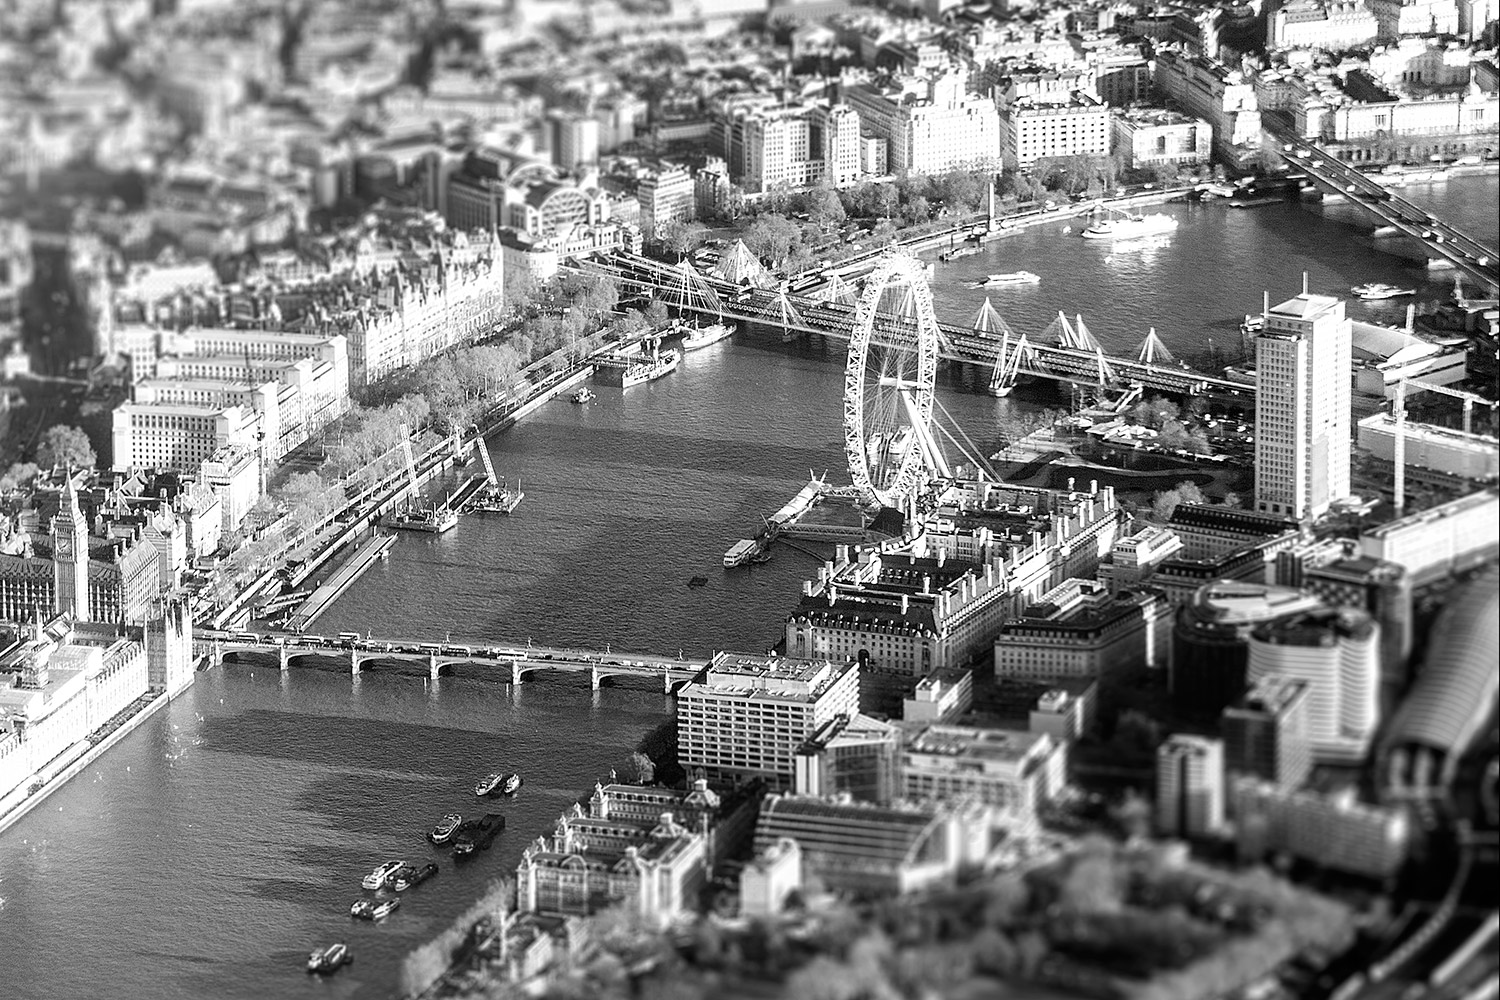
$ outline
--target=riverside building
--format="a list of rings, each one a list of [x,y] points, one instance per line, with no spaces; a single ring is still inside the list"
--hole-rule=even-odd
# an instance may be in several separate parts
[[[1000,117],[1001,159],[1007,167],[1026,168],[1042,158],[1098,155],[1107,155],[1111,147],[1111,125],[1109,108],[1101,99],[1084,91],[1076,91],[1057,100],[1023,97],[1008,105]]]
[[[711,780],[734,783],[758,777],[774,788],[792,787],[799,749],[837,716],[855,716],[859,707],[859,667],[854,663],[796,657],[722,652],[713,657],[701,680],[686,684],[678,694],[678,725],[681,762],[691,775],[700,773]]]
[[[1333,502],[1349,495],[1350,458],[1351,332],[1342,299],[1305,293],[1265,311],[1263,328],[1256,336],[1257,390],[1254,497],[1257,511],[1304,521],[1322,516]]]
[[[119,624],[140,624],[147,619],[161,595],[162,575],[156,546],[147,538],[143,527],[127,525],[116,531],[109,531],[103,518],[97,519],[98,532],[93,532],[80,507],[71,478],[64,483],[60,505],[45,536],[41,529],[41,512],[33,507],[22,512],[7,536],[0,536],[0,620],[27,621],[38,615],[67,614],[72,620]]]
[[[852,552],[840,545],[836,558],[822,566],[817,580],[805,582],[802,602],[786,623],[785,648],[794,655],[856,660],[868,677],[923,678],[937,669],[960,667],[991,644],[1001,625],[1070,577],[1091,577],[1117,536],[1123,517],[1110,487],[1085,493],[991,488],[992,484],[976,483],[950,490],[922,535]]]

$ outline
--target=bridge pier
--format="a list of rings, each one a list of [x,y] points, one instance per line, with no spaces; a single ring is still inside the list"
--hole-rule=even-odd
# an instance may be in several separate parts
[[[429,670],[429,676],[432,681],[437,681],[440,676],[440,666],[436,656],[429,656],[428,660]]]
[[[600,690],[600,675],[597,665],[590,664],[590,674],[591,690],[596,691]]]
[[[511,664],[511,685],[518,687],[522,684],[522,674],[521,665],[519,660],[513,660]]]
[[[361,655],[357,649],[351,649],[350,654],[351,674],[356,676],[360,674]]]
[[[280,670],[284,672],[289,670],[290,656],[287,646],[284,644],[278,647],[279,663]]]

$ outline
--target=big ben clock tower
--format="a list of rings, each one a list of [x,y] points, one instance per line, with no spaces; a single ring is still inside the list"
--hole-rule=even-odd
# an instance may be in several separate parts
[[[71,478],[65,481],[60,510],[51,525],[56,613],[69,613],[77,620],[88,620],[88,582],[89,556],[87,523],[81,511]]]

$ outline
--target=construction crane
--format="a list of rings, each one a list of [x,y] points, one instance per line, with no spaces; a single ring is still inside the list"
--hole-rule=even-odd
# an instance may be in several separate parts
[[[1394,434],[1393,459],[1394,468],[1393,501],[1395,513],[1399,517],[1404,510],[1405,492],[1406,397],[1408,386],[1414,386],[1420,390],[1434,391],[1462,400],[1464,404],[1463,419],[1463,429],[1465,433],[1472,433],[1472,410],[1475,403],[1487,406],[1493,410],[1500,407],[1500,403],[1469,392],[1412,378],[1403,378],[1398,381],[1397,393],[1392,405],[1392,415],[1395,423]]]
[[[420,495],[420,490],[412,448],[409,427],[404,423],[400,425],[401,445],[409,479],[409,502],[414,504]]]
[[[1463,429],[1465,433],[1472,433],[1472,412],[1475,404],[1486,406],[1493,410],[1500,406],[1500,402],[1486,398],[1470,392],[1413,378],[1402,378],[1397,398],[1402,398],[1405,386],[1410,385],[1420,390],[1433,391],[1461,400],[1463,404]]]

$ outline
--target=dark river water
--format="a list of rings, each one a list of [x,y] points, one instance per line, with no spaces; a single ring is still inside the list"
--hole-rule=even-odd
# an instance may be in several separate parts
[[[226,665],[200,674],[194,687],[0,838],[0,952],[6,957],[6,996],[48,998],[350,997],[391,995],[402,955],[450,921],[495,877],[512,872],[522,848],[672,712],[672,700],[643,686],[592,691],[578,678],[510,685],[462,676],[434,682],[375,669],[353,679],[346,670],[298,668],[285,674],[267,662]],[[603,387],[586,407],[558,400],[489,442],[500,473],[519,480],[528,497],[513,517],[468,517],[445,538],[407,537],[314,625],[324,635],[347,629],[401,637],[512,640],[705,656],[714,649],[762,650],[774,644],[814,558],[783,548],[771,564],[725,573],[721,554],[792,496],[812,471],[846,482],[840,433],[843,358],[832,349],[741,336],[688,356],[678,374],[627,392]],[[941,317],[965,322],[988,295],[1016,331],[1036,334],[1061,310],[1080,315],[1107,349],[1131,352],[1152,326],[1179,356],[1205,363],[1210,337],[1223,360],[1233,360],[1240,316],[1259,309],[1263,288],[1282,299],[1299,292],[1304,270],[1314,291],[1341,292],[1361,281],[1417,282],[1422,300],[1445,296],[1452,282],[1372,250],[1366,233],[1287,205],[1244,211],[1185,205],[1160,209],[1182,216],[1183,227],[1163,245],[1108,247],[1070,237],[1055,226],[1032,230],[952,265],[939,264],[933,290]],[[354,925],[346,914],[363,874],[385,858],[427,859],[423,832],[445,811],[478,812],[471,786],[480,773],[502,767],[527,776],[522,796],[504,806],[509,830],[473,865],[456,871],[450,861],[381,926]],[[1404,193],[1495,242],[1497,180],[1477,177]],[[1002,401],[945,387],[943,407],[983,447],[1006,412],[1059,402],[1051,390],[1034,387]],[[357,963],[326,983],[302,972],[309,948],[339,938],[350,941]],[[984,274],[1025,268],[1042,275],[1042,284],[997,291],[966,287]],[[1351,303],[1354,316],[1397,320],[1405,307]]]

